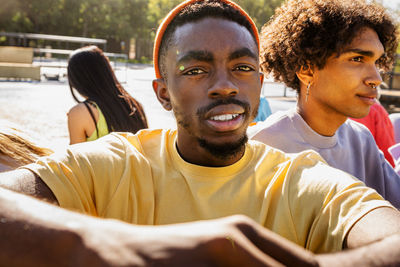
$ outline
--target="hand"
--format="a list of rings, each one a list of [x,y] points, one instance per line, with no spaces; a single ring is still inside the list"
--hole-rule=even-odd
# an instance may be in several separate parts
[[[313,254],[264,228],[245,216],[232,216],[221,219],[163,226],[134,226],[110,220],[111,225],[102,230],[92,228],[88,232],[90,236],[90,241],[85,243],[99,250],[97,254],[102,256],[110,265],[105,266],[129,266],[133,265],[154,266],[282,266],[286,265],[293,266],[318,266]],[[121,224],[115,229],[113,223]]]

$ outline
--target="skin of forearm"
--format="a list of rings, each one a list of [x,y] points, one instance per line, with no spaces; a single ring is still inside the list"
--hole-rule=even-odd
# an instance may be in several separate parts
[[[226,219],[162,227],[136,226],[110,219],[99,219],[68,211],[58,207],[18,193],[0,187],[0,264],[6,266],[132,266],[151,264],[155,266],[170,263],[176,266],[186,266],[194,260],[201,265],[201,261],[210,263],[215,260],[215,250],[210,256],[210,246],[220,239],[230,246],[224,246],[222,256],[229,255],[233,259],[230,263],[236,266],[239,258],[243,261],[239,263],[251,262],[253,266],[269,260],[256,252],[260,250],[280,261],[282,256],[286,258],[292,254],[294,261],[302,263],[306,266],[310,266],[317,262],[321,266],[397,266],[400,261],[400,235],[395,231],[386,238],[354,249],[349,249],[339,253],[313,256],[307,255],[301,251],[294,253],[294,249],[278,238],[268,233],[260,226],[248,219],[233,217]],[[243,249],[242,257],[238,257],[238,252],[232,254],[233,250],[239,247]],[[254,261],[254,256],[261,259]],[[276,252],[270,250],[277,248]],[[232,241],[235,245],[232,249]],[[239,264],[245,266],[250,264]],[[231,237],[228,241],[226,237]]]
[[[276,262],[271,259],[267,259],[250,241],[246,239],[242,232],[226,219],[170,226],[135,226],[115,220],[99,219],[68,211],[24,195],[0,187],[0,262],[2,266],[101,266],[189,266],[217,266],[219,261],[214,257],[219,253],[213,249],[213,244],[219,240],[224,240],[225,247],[223,254],[224,266],[262,266],[264,262]],[[235,244],[233,249],[230,241],[224,237],[231,236]],[[227,258],[235,259],[226,263],[226,255],[231,255]]]
[[[38,176],[29,170],[23,168],[8,172],[0,173],[0,187],[1,187],[17,192],[32,196],[48,202],[54,204],[58,204],[58,202],[52,191],[50,189]]]
[[[400,234],[398,233],[386,238],[368,245],[354,249],[349,249],[338,253],[317,255],[317,260],[321,267],[330,266],[352,267],[353,266],[368,266],[373,267],[400,266]]]
[[[99,259],[98,255],[86,247],[84,237],[82,233],[84,230],[83,225],[89,223],[92,218],[64,210],[52,205],[42,202],[30,197],[15,193],[6,189],[0,188],[0,261],[2,266],[104,266]],[[68,262],[64,261],[68,258]]]

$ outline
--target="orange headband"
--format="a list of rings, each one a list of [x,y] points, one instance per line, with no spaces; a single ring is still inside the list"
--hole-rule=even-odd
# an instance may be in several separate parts
[[[183,2],[170,11],[167,16],[163,20],[158,28],[155,39],[153,54],[153,61],[155,70],[156,78],[161,78],[161,75],[159,67],[159,51],[162,39],[167,28],[171,22],[181,11],[183,9],[187,6],[193,3],[202,1],[204,0],[188,0]],[[254,22],[250,17],[240,6],[235,3],[228,0],[221,0],[219,1],[229,5],[240,12],[241,16],[242,15],[249,21],[255,37],[256,39],[257,45],[259,48],[259,37],[258,30]]]

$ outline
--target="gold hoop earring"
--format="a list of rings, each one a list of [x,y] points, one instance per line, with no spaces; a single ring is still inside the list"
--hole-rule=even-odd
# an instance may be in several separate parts
[[[308,101],[309,91],[311,83],[309,82],[306,89],[306,97],[305,102],[307,102]]]

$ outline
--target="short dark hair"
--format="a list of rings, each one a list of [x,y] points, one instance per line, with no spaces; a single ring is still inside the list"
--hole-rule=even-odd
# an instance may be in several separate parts
[[[394,21],[381,5],[373,3],[367,3],[363,0],[290,0],[277,9],[271,20],[264,25],[261,35],[261,69],[266,73],[272,73],[275,80],[283,82],[289,87],[294,88],[299,94],[300,88],[300,82],[296,75],[302,66],[310,65],[322,69],[326,63],[327,58],[336,53],[340,53],[344,46],[349,45],[361,28],[368,27],[376,32],[387,54],[379,60],[379,66],[384,69],[388,69],[394,61],[395,52],[398,44],[396,28]]]
[[[147,127],[147,120],[143,109],[140,103],[127,92],[118,81],[110,64],[108,57],[105,56],[102,50],[95,46],[89,46],[75,50],[70,56],[67,69],[68,73],[68,80],[72,96],[79,103],[81,102],[75,94],[74,90],[78,91],[81,95],[94,102],[98,105],[106,120],[109,132],[116,131],[126,131],[135,133],[139,130]]]
[[[230,5],[224,2],[216,0],[205,0],[192,3],[181,10],[168,25],[161,42],[159,56],[159,65],[161,74],[165,79],[166,75],[165,57],[169,48],[172,43],[175,30],[180,26],[206,18],[211,17],[216,18],[220,18],[235,22],[245,27],[250,33],[257,44],[257,39],[253,31],[252,26],[248,19],[236,9]]]

